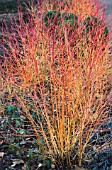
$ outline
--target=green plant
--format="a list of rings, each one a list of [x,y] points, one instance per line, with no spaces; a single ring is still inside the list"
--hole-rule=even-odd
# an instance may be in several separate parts
[[[75,4],[77,8],[73,10],[75,1],[72,1],[72,6],[69,0],[66,5],[64,2],[56,4],[56,3],[46,1],[40,8],[38,7],[37,11],[31,11],[28,23],[25,23],[20,13],[19,24],[12,21],[11,34],[7,27],[3,29],[3,42],[7,44],[8,48],[3,47],[5,51],[5,57],[1,68],[1,72],[3,93],[2,92],[3,98],[6,91],[8,92],[8,97],[11,102],[13,97],[21,108],[21,113],[29,120],[32,125],[37,140],[37,144],[39,147],[39,153],[41,153],[41,157],[44,161],[51,162],[64,166],[65,163],[69,167],[74,159],[74,158],[78,158],[78,162],[79,166],[82,166],[82,161],[84,153],[89,141],[102,124],[107,120],[109,103],[107,98],[109,94],[108,89],[108,81],[110,66],[109,50],[110,44],[109,37],[109,33],[107,33],[105,21],[99,17],[99,11],[97,11],[97,5],[93,5],[92,1],[88,0],[86,4],[84,0],[82,0],[82,9],[77,6],[78,2]],[[86,8],[89,1],[89,11],[84,12],[85,6]],[[78,16],[75,23],[73,17]],[[75,149],[73,154],[74,147]]]

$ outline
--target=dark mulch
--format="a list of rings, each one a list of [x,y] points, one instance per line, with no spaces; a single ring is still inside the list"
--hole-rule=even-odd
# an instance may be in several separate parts
[[[30,148],[35,150],[34,154],[36,154],[33,156],[31,155],[27,152],[23,150],[18,149],[18,150],[15,149],[11,146],[12,145],[5,142],[1,134],[0,139],[0,170],[42,170],[46,170],[51,168],[39,167],[43,164],[40,160],[39,162],[38,154],[35,149],[36,148],[36,144],[32,142],[26,142],[26,143],[21,145],[21,147],[27,148],[27,150]],[[105,147],[104,147],[97,152],[97,148],[96,151],[94,146],[94,149],[87,149],[85,155],[86,158],[84,162],[83,160],[83,165],[86,169],[91,170],[112,170],[112,146],[107,145],[109,146]],[[10,2],[0,4],[0,13],[1,18],[0,23],[3,21],[4,17],[2,14],[11,13],[16,13],[17,11],[17,1],[13,1],[12,3],[8,3]],[[112,126],[112,122],[110,123],[106,123],[109,125],[107,125],[110,130],[104,134],[97,134],[99,136],[99,140],[97,139],[98,142],[94,144],[101,146],[105,143],[105,140],[109,138],[109,141],[112,136],[111,134]],[[79,168],[76,166],[74,166],[73,169],[78,170],[84,170],[83,168]],[[65,168],[64,166],[64,170],[67,170],[66,166]],[[1,48],[0,51],[2,53],[3,53]],[[0,130],[2,129],[0,124]],[[23,5],[23,10],[24,8],[24,3]],[[93,140],[94,142],[94,138],[95,138],[94,136]],[[31,139],[28,140],[31,141]],[[112,143],[109,144],[112,145]],[[70,170],[70,168],[67,169]]]
[[[0,158],[0,170],[44,170],[49,170],[54,168],[50,168],[45,167],[43,162],[39,160],[38,151],[36,144],[35,138],[27,138],[23,144],[20,140],[21,145],[19,145],[27,150],[32,149],[35,156],[33,156],[29,154],[25,151],[20,149],[14,149],[11,144],[7,144],[3,139],[1,136],[0,143],[0,154],[3,153],[5,154],[1,157]],[[97,136],[99,136],[97,140],[96,139],[96,136],[94,136],[90,143],[93,144],[93,147],[87,148],[85,152],[85,156],[83,160],[83,167],[85,168],[78,168],[77,166],[73,166],[73,169],[71,170],[112,170],[112,151],[111,140],[109,144],[105,146],[105,142],[109,139],[110,141],[111,137],[111,131],[112,125],[110,120],[107,124],[110,129],[110,131],[104,133],[98,133]],[[63,170],[70,170],[70,168],[64,167]],[[61,168],[55,168],[53,169],[56,170],[61,170]],[[97,146],[100,147],[102,148],[98,150],[97,150]],[[94,145],[94,141],[95,139],[96,141]],[[40,169],[39,167],[40,165]]]

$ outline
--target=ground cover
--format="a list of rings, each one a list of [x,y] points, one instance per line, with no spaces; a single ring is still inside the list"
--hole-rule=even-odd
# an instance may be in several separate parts
[[[45,153],[43,156],[42,153],[41,147],[44,147],[44,142],[41,136],[38,142],[39,146],[38,144],[37,146],[36,135],[33,131],[32,126],[32,120],[31,118],[29,123],[28,118],[28,117],[24,115],[24,111],[18,106],[17,108],[18,102],[14,95],[14,97],[10,98],[9,93],[5,93],[5,102],[7,102],[5,109],[5,113],[2,115],[1,120],[1,151],[2,151],[1,158],[2,156],[1,163],[2,170],[3,168],[14,169],[20,169],[27,167],[25,168],[34,169],[38,168],[40,169],[48,169],[52,168],[56,169],[56,167],[51,161],[49,158],[45,159]],[[82,160],[83,165],[85,168],[98,169],[110,169],[111,167],[111,145],[110,140],[111,136],[111,123],[110,119],[107,119],[109,120],[102,124],[100,131],[94,135],[89,144],[89,146],[85,151],[84,157]],[[89,36],[88,34],[92,29],[92,24],[94,23],[91,18],[90,16],[87,20],[86,26],[86,31],[87,35],[86,40],[88,41]],[[49,21],[50,21],[51,25],[55,16],[52,17],[52,11],[51,9],[50,12],[48,10],[47,22],[45,18],[44,17],[45,21],[46,28],[48,28]],[[35,111],[30,110],[30,114],[35,122],[38,123],[37,120],[38,118],[35,112]],[[28,103],[28,110],[32,100],[30,96],[26,96],[25,101],[22,97],[21,99],[25,102],[26,99]],[[65,23],[69,23],[69,19],[72,19],[69,15],[67,17],[65,14],[63,19]],[[38,59],[42,52],[41,49],[39,52],[40,46],[36,52],[36,56]],[[72,170],[77,164],[78,166],[78,156],[74,161],[74,165],[71,166]],[[77,52],[78,51],[73,51],[74,56],[76,61],[79,56]],[[27,77],[27,74],[24,78],[25,81],[21,80],[27,85],[28,85],[29,81],[26,80],[30,77]],[[64,44],[66,36],[63,32],[62,34],[62,41]],[[46,85],[46,81],[43,82],[49,92],[49,81]],[[63,168],[66,169],[67,167],[66,162],[64,162],[65,164]],[[49,75],[46,70],[45,77],[49,76]],[[6,146],[6,144],[7,139],[8,140],[10,144]],[[24,148],[22,151],[17,147],[21,147],[21,146]],[[78,152],[77,151],[77,147],[75,148],[74,149],[74,153]],[[40,91],[37,91],[37,96],[41,94]],[[105,109],[109,109],[109,110],[105,110],[110,112],[110,107],[108,107]],[[43,88],[43,84],[40,84],[40,87]],[[45,68],[41,66],[41,69],[45,69],[48,67]],[[44,123],[43,125],[44,126],[46,131],[46,126]],[[82,57],[84,56],[84,53],[81,53]],[[5,161],[9,163],[6,166]],[[6,153],[3,157],[2,154],[6,152]],[[62,25],[60,25],[60,29],[62,29]],[[9,154],[12,159],[9,159]],[[2,106],[4,102],[2,99]],[[49,20],[49,14],[51,18]],[[107,30],[105,34],[108,34]],[[58,35],[56,39],[59,39]],[[75,49],[78,46],[74,46]],[[20,87],[24,89],[24,86]],[[12,144],[12,143],[16,145],[16,147]],[[105,28],[103,33],[104,34],[105,32]],[[106,52],[104,47],[103,51],[105,51]],[[78,113],[80,110],[80,106],[79,108]],[[42,74],[43,72],[45,70],[42,70]],[[18,148],[16,152],[16,149],[14,148]],[[60,167],[57,167],[61,169],[61,165]],[[70,34],[73,31],[71,30]],[[41,79],[38,80],[41,82]],[[2,83],[3,87],[5,86]],[[24,151],[25,148],[27,151]],[[38,152],[41,151],[41,154]],[[66,53],[67,55],[67,51],[65,51]],[[54,88],[57,88],[58,84],[57,86]],[[101,96],[97,96],[97,98],[99,97]],[[3,113],[2,111],[1,109],[1,113]],[[43,120],[46,122],[44,118]],[[100,152],[99,150],[98,148],[100,148]],[[39,166],[43,166],[41,167],[39,168]],[[51,85],[54,86],[54,84]],[[69,101],[68,98],[67,101]],[[34,107],[33,110],[35,110]],[[70,167],[67,168],[70,169]],[[12,138],[11,136],[12,133]],[[26,136],[29,135],[28,137]],[[28,161],[26,160],[29,159]],[[76,145],[77,146],[77,142]]]

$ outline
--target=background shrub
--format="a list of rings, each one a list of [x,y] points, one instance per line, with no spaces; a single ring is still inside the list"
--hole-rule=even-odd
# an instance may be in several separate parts
[[[110,46],[109,33],[100,10],[98,10],[98,4],[94,4],[92,0],[82,0],[80,4],[76,1],[58,1],[47,1],[39,4],[37,8],[32,7],[28,12],[28,22],[24,22],[21,11],[19,14],[19,21],[12,19],[10,29],[7,26],[3,27],[3,39],[2,37],[4,52],[5,50],[4,59],[1,68],[2,106],[5,110],[10,109],[12,115],[15,107],[12,108],[8,103],[10,103],[21,108],[20,113],[26,117],[31,123],[37,139],[37,145],[42,145],[39,149],[40,153],[44,155],[43,159],[49,159],[56,164],[70,166],[73,161],[78,159],[79,166],[81,166],[84,153],[91,138],[109,118],[109,110],[110,104],[108,98],[109,94],[109,85],[108,78],[110,75],[110,65],[109,50]],[[7,97],[5,96],[7,92]]]

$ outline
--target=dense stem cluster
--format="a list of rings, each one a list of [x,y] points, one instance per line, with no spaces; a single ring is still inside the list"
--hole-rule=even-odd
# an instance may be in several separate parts
[[[2,97],[8,92],[7,99],[13,103],[12,98],[16,101],[15,103],[21,107],[21,114],[25,115],[29,120],[37,137],[37,142],[40,135],[44,142],[43,149],[46,156],[51,158],[56,163],[66,162],[69,166],[70,165],[72,153],[75,147],[78,147],[77,152],[73,154],[79,158],[79,165],[81,166],[82,157],[89,141],[95,133],[106,120],[108,116],[108,111],[109,103],[107,99],[109,93],[108,80],[110,66],[109,53],[110,42],[109,39],[109,33],[104,21],[98,8],[98,4],[94,4],[91,0],[81,0],[81,4],[77,0],[59,1],[55,3],[52,1],[43,2],[37,9],[32,7],[28,15],[27,22],[23,20],[21,12],[19,15],[19,19],[17,22],[15,19],[11,20],[10,30],[7,25],[3,30],[3,39],[4,59],[1,68],[1,77]],[[32,110],[37,117],[32,117],[31,112]],[[7,103],[2,105],[5,109]]]

